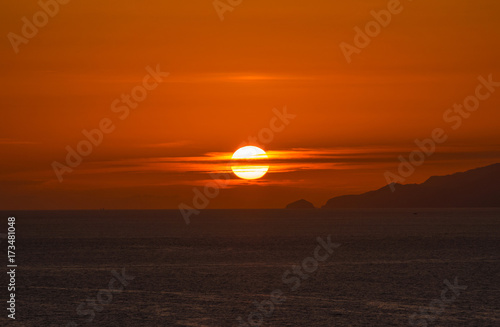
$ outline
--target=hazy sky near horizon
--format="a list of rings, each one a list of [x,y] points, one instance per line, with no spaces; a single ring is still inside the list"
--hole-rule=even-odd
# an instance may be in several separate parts
[[[370,12],[386,9],[390,0],[340,1],[313,0],[305,2],[245,0],[220,19],[211,1],[72,1],[59,7],[59,12],[15,53],[8,36],[10,32],[22,36],[23,16],[31,21],[40,8],[37,0],[7,3],[0,14],[1,53],[0,98],[2,128],[0,132],[0,209],[167,208],[176,208],[180,202],[191,203],[194,187],[203,187],[213,173],[227,170],[227,158],[244,142],[269,127],[277,109],[297,116],[263,146],[273,159],[268,174],[257,182],[234,179],[209,203],[209,208],[258,208],[281,207],[302,197],[319,206],[332,196],[363,192],[385,186],[384,171],[397,172],[399,154],[406,158],[416,147],[414,140],[429,138],[435,128],[443,128],[448,138],[404,183],[424,182],[430,175],[454,173],[500,161],[500,87],[454,129],[442,117],[449,108],[475,93],[479,75],[500,82],[500,2],[493,0],[401,1],[402,13],[392,15],[391,22],[347,63],[339,45],[343,42],[354,44],[355,26],[362,28],[373,18]],[[50,165],[55,161],[65,164],[68,145],[74,149],[84,137],[81,130],[93,130],[106,118],[114,122],[114,131],[104,135],[103,141],[60,183]],[[122,121],[112,107],[113,102],[142,83],[148,66],[169,73]]]

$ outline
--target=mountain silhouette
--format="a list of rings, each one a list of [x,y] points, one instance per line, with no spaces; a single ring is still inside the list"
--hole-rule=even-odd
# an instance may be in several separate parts
[[[313,209],[315,208],[313,204],[306,200],[302,199],[291,203],[286,206],[286,209]]]
[[[500,207],[500,163],[443,176],[432,176],[423,183],[402,185],[397,183],[385,186],[377,190],[357,195],[347,195],[335,197],[327,201],[323,208],[404,208],[415,207],[426,208],[473,207]],[[394,192],[390,187],[394,186]]]

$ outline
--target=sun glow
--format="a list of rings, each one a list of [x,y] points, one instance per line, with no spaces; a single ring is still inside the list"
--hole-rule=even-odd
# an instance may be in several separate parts
[[[253,146],[246,146],[239,149],[233,154],[232,159],[235,162],[241,161],[240,164],[235,165],[231,166],[233,173],[240,178],[250,180],[262,178],[267,172],[270,166],[266,165],[249,164],[249,161],[256,161],[256,162],[260,159],[269,159],[265,151],[257,147]],[[244,159],[244,163],[241,163],[243,161]]]

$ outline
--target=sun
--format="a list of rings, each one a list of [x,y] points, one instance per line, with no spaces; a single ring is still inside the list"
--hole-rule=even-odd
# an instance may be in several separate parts
[[[232,159],[235,163],[239,160],[246,160],[244,163],[236,165],[231,166],[232,171],[236,176],[240,178],[250,180],[262,178],[267,172],[270,166],[264,165],[249,164],[249,160],[255,160],[256,162],[260,159],[268,159],[266,152],[260,148],[255,146],[246,146],[241,148],[234,152]]]

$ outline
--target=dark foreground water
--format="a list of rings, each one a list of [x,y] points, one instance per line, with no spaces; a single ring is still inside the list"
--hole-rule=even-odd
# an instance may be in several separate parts
[[[6,319],[7,277],[3,277],[3,309],[0,325],[35,326],[432,326],[500,326],[500,209],[427,210],[314,210],[297,211],[275,210],[205,210],[187,226],[177,211],[61,211],[1,212],[1,232],[6,233],[8,215],[17,217],[16,322]],[[326,242],[329,234],[334,245],[326,250],[318,241],[318,236]],[[8,243],[3,239],[0,244],[5,254]]]

